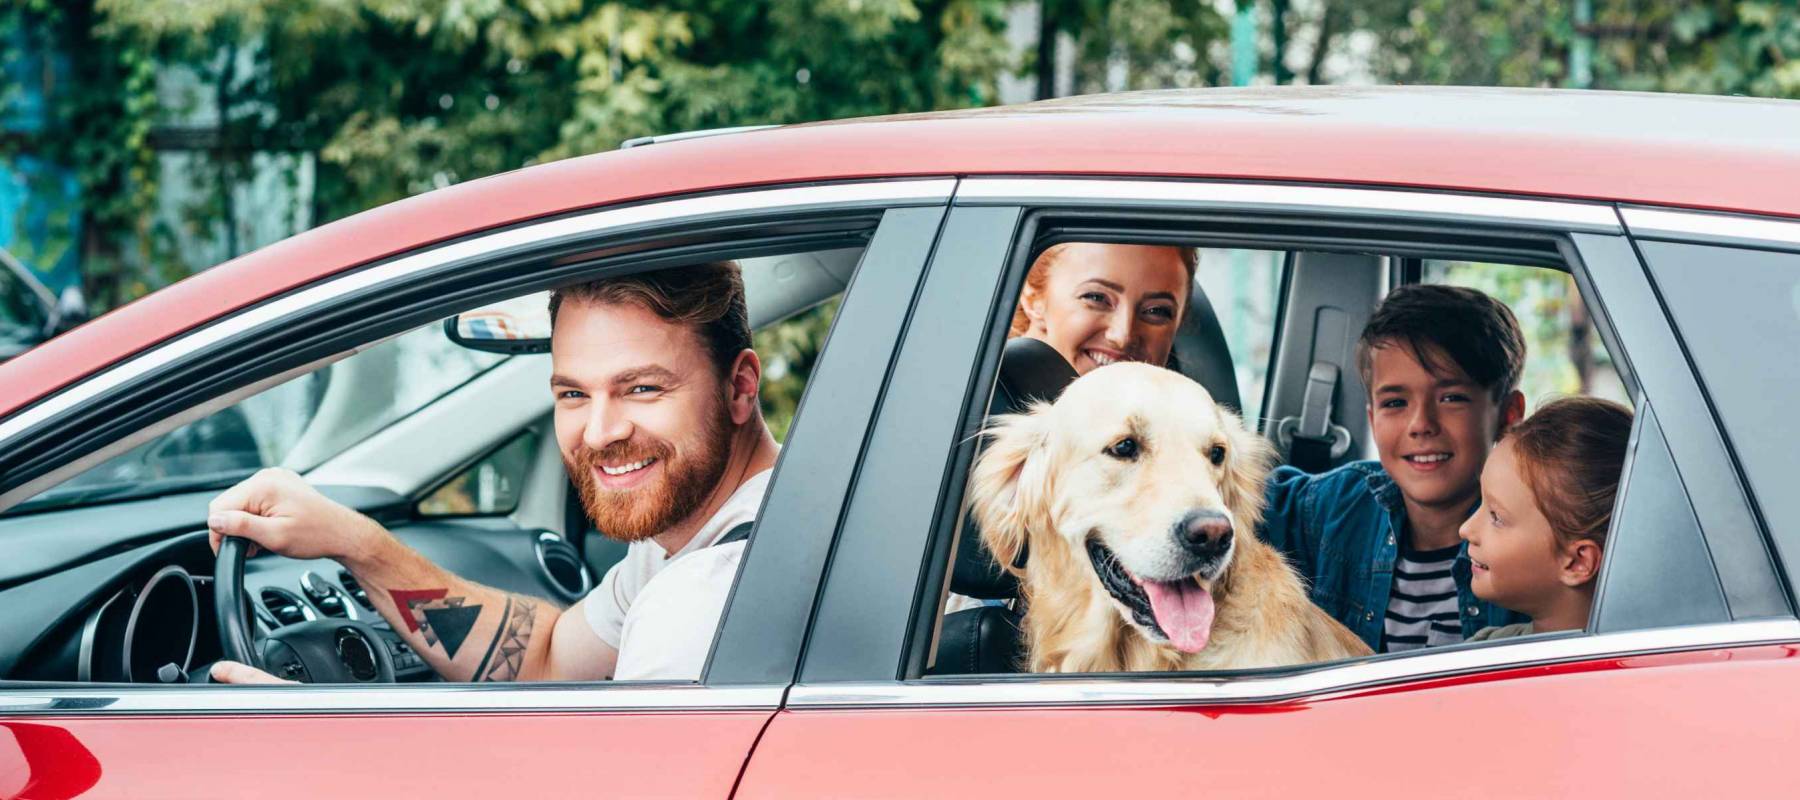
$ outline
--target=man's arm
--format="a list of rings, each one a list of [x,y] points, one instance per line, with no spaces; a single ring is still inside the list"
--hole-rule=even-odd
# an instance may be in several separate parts
[[[266,549],[294,558],[334,558],[351,571],[373,604],[394,630],[440,674],[449,681],[586,680],[610,678],[618,653],[591,630],[579,603],[567,613],[540,599],[508,593],[462,579],[437,566],[369,518],[324,497],[292,471],[265,469],[216,498],[210,506],[208,524],[215,553],[223,535],[241,536]],[[227,680],[240,673],[227,667]]]
[[[442,676],[449,681],[588,680],[610,678],[618,654],[592,632],[578,607],[569,614],[540,599],[505,592],[468,581],[438,567],[366,518],[370,547],[362,553],[342,559],[384,618]]]

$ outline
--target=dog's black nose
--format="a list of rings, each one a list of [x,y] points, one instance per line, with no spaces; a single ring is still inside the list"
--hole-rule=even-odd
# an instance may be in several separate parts
[[[1176,526],[1176,535],[1187,548],[1194,552],[1207,551],[1218,551],[1229,545],[1233,530],[1230,518],[1221,512],[1209,510],[1196,510],[1188,513]]]

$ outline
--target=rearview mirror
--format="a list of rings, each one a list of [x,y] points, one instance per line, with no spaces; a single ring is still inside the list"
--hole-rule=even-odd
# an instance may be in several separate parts
[[[540,292],[469,310],[445,320],[445,334],[455,344],[478,351],[506,354],[546,353],[550,351],[551,326],[548,308],[549,292]]]

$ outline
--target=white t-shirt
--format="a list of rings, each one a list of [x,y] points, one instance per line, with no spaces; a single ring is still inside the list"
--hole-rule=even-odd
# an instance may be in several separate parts
[[[754,520],[772,472],[765,470],[745,480],[682,549],[671,556],[651,538],[631,543],[624,558],[612,567],[583,603],[587,620],[594,633],[620,653],[614,673],[615,680],[697,680],[703,669],[746,543],[736,542],[714,547],[713,542],[736,526]]]

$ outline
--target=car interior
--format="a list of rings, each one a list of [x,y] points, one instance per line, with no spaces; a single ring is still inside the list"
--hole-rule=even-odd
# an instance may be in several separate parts
[[[1512,307],[1534,349],[1528,353],[1525,381],[1527,412],[1553,397],[1585,391],[1631,406],[1633,400],[1585,309],[1566,265],[1549,258],[1507,264],[1467,254],[1416,252],[1250,249],[1201,245],[1199,269],[1175,343],[1176,368],[1207,389],[1218,403],[1240,410],[1247,426],[1271,441],[1281,462],[1316,474],[1351,461],[1376,457],[1368,428],[1367,397],[1353,359],[1354,341],[1387,288],[1409,282],[1453,283],[1483,290]],[[929,677],[1018,674],[1025,659],[1020,627],[1024,611],[1017,580],[999,566],[982,544],[978,526],[966,512],[958,520],[939,608],[945,609],[923,675]],[[1078,375],[1051,346],[1019,336],[1005,342],[983,424],[999,415],[1023,411],[1030,401],[1052,400]],[[1572,375],[1567,352],[1544,352],[1539,338],[1548,330],[1581,341],[1590,372],[1584,376]],[[1044,235],[1032,250],[1034,256],[1061,239]],[[1267,282],[1278,287],[1261,295],[1255,290]],[[1030,554],[1027,550],[1014,563],[1023,568]],[[1111,241],[1147,243],[1136,236]],[[978,602],[952,601],[958,595]]]
[[[591,526],[572,495],[552,432],[547,340],[458,341],[454,318],[363,345],[272,386],[261,384],[213,401],[162,429],[114,445],[48,490],[0,512],[0,635],[0,679],[16,681],[198,683],[222,653],[222,622],[214,607],[219,585],[205,531],[206,505],[219,491],[264,466],[293,468],[334,499],[375,518],[407,544],[451,571],[490,586],[570,605],[579,600],[626,549]],[[302,667],[287,676],[317,682],[367,682],[391,674],[396,681],[436,681],[437,676],[393,634],[350,573],[332,560],[297,560],[261,553],[244,561],[238,579],[257,639],[277,629],[327,619],[365,626],[384,647],[356,674],[310,675]],[[781,350],[783,325],[807,325],[822,333],[862,254],[862,247],[840,247],[741,258],[748,309],[759,347]],[[512,300],[523,317],[518,328],[548,330],[545,292]],[[783,358],[764,355],[767,381],[789,377],[784,395],[796,400],[804,380]],[[765,414],[792,414],[791,402]]]
[[[549,362],[545,342],[516,335],[539,324],[525,319],[480,336],[454,318],[360,346],[299,375],[222,397],[158,430],[118,443],[49,490],[0,513],[0,606],[24,611],[0,616],[0,680],[171,683],[203,682],[209,664],[220,657],[223,625],[214,610],[218,580],[204,530],[206,503],[220,490],[264,465],[294,468],[328,495],[379,520],[409,545],[452,572],[501,589],[544,597],[566,607],[580,599],[625,550],[589,524],[571,495],[550,424]],[[1528,330],[1552,329],[1573,318],[1591,370],[1572,384],[1563,353],[1533,351],[1526,372],[1528,408],[1575,385],[1629,404],[1632,399],[1591,319],[1569,316],[1581,298],[1565,264],[1544,255],[1503,261],[1486,252],[1283,247],[1279,242],[1161,240],[1198,250],[1200,265],[1175,342],[1176,366],[1273,443],[1282,461],[1316,472],[1373,455],[1363,390],[1351,355],[1356,335],[1388,286],[1427,280],[1477,286],[1508,302]],[[1017,585],[983,549],[974,523],[964,519],[955,530],[924,676],[999,675],[1018,672],[1021,655]],[[350,573],[330,560],[300,561],[264,554],[244,562],[240,585],[257,635],[326,618],[366,623],[385,647],[374,656],[397,681],[438,680],[377,615]],[[782,326],[827,315],[857,266],[860,247],[740,258],[759,351]],[[1032,400],[1052,400],[1076,374],[1050,347],[1022,337],[1004,344],[986,416],[1021,411]],[[503,315],[545,306],[541,294],[465,311],[467,317]],[[294,675],[315,680],[372,681],[369,670],[346,676]],[[766,353],[765,385],[789,367]],[[1087,240],[1145,242],[1144,236],[1094,237]],[[952,594],[974,600],[943,613]],[[1059,240],[1039,236],[1032,253]]]

